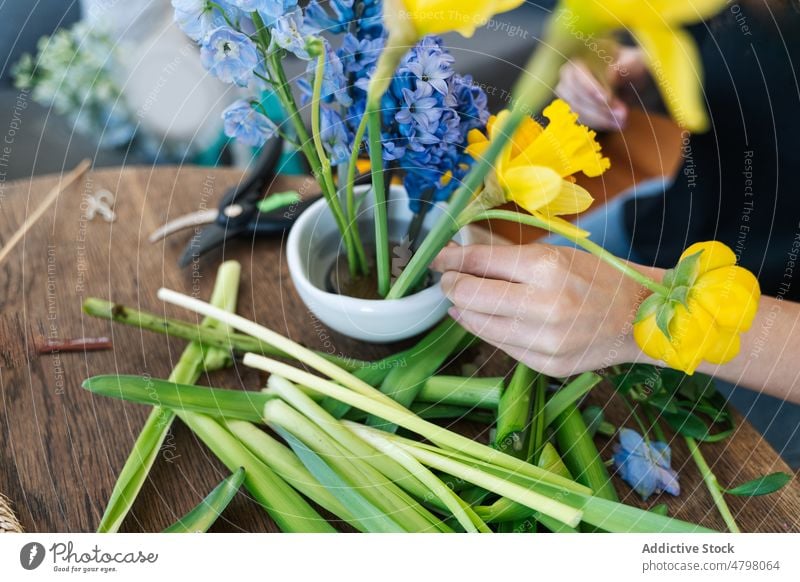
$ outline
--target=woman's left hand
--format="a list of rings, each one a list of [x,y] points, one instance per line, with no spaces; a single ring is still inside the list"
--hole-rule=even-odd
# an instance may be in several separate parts
[[[443,273],[441,281],[444,292],[454,305],[450,311],[452,317],[471,332],[534,369],[550,376],[561,377],[627,362],[647,360],[636,345],[632,335],[632,324],[639,304],[650,292],[591,254],[573,248],[536,244],[518,246],[475,245],[466,247],[450,246],[442,250],[432,264],[432,268]],[[643,272],[654,275],[658,270],[642,268]]]

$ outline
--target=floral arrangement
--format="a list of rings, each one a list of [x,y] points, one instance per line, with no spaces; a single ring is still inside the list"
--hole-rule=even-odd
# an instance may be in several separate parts
[[[597,407],[578,408],[582,400],[603,378],[590,372],[565,381],[548,378],[519,363],[503,378],[444,376],[441,369],[451,356],[477,341],[449,317],[412,347],[374,363],[314,352],[235,313],[239,265],[223,263],[210,304],[163,288],[158,298],[207,317],[200,327],[92,298],[83,307],[91,315],[187,339],[191,342],[168,380],[113,375],[90,378],[83,385],[92,392],[155,406],[113,493],[99,530],[116,531],[141,487],[172,420],[179,416],[231,470],[232,475],[174,529],[206,528],[243,483],[283,531],[335,531],[309,500],[358,531],[575,532],[579,526],[613,532],[688,532],[709,530],[668,516],[665,505],[645,511],[619,502],[608,465],[643,497],[681,493],[666,429],[685,443],[729,531],[740,531],[724,497],[770,494],[791,479],[780,472],[729,488],[722,487],[704,459],[699,443],[720,441],[733,434],[733,418],[710,378],[694,373],[701,362],[723,363],[738,355],[740,335],[753,321],[760,292],[754,275],[737,266],[733,251],[715,241],[690,245],[676,266],[657,282],[588,240],[587,233],[560,217],[585,211],[593,198],[575,182],[574,175],[600,176],[609,166],[592,132],[580,125],[566,103],[557,100],[544,107],[545,124],[530,117],[549,100],[549,89],[563,60],[580,51],[586,36],[602,37],[625,25],[648,50],[656,76],[677,119],[691,130],[703,129],[706,117],[698,101],[701,87],[681,77],[691,40],[679,27],[720,9],[723,0],[649,2],[632,11],[627,0],[564,0],[557,7],[542,43],[516,86],[511,107],[490,117],[483,93],[452,70],[452,58],[435,36],[452,30],[468,35],[497,13],[517,7],[522,1],[387,0],[382,6],[374,1],[334,0],[326,8],[313,0],[302,10],[294,0],[174,1],[177,21],[199,43],[208,71],[225,81],[258,91],[268,87],[278,94],[290,120],[286,128],[270,120],[257,97],[238,102],[225,113],[226,131],[255,146],[279,133],[304,152],[337,222],[352,273],[365,275],[370,268],[354,222],[359,203],[353,185],[359,154],[367,146],[375,205],[377,283],[380,295],[393,300],[413,291],[433,258],[462,226],[483,219],[511,220],[561,234],[641,284],[651,295],[641,304],[633,330],[641,350],[675,369],[636,364],[611,369],[606,376],[639,428],[612,427]],[[447,200],[448,207],[394,284],[389,281],[385,201],[386,174],[402,169],[409,191]],[[271,374],[265,391],[253,392],[194,386],[201,373],[227,367],[238,351],[245,365]],[[311,111],[311,134],[300,121],[298,104],[283,71],[282,58],[288,52],[309,63],[296,88]],[[463,417],[495,426],[488,447],[430,421]],[[612,460],[602,461],[593,436],[619,437]],[[511,200],[521,211],[496,209]]]

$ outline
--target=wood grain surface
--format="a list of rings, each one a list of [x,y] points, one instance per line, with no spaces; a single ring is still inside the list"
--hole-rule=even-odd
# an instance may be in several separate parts
[[[87,317],[80,311],[83,298],[96,296],[169,316],[192,318],[190,314],[160,303],[154,294],[161,285],[208,299],[219,261],[235,258],[244,266],[238,312],[312,347],[330,346],[345,354],[366,358],[382,356],[391,349],[360,345],[320,327],[300,302],[289,279],[280,240],[237,240],[180,271],[175,262],[192,231],[153,246],[145,237],[167,219],[197,208],[214,206],[226,188],[240,179],[236,171],[189,167],[147,168],[98,170],[64,193],[54,207],[37,223],[0,268],[0,491],[10,498],[26,531],[87,532],[96,528],[116,478],[149,411],[146,407],[90,394],[79,387],[86,376],[111,373],[144,374],[165,378],[183,349],[185,342]],[[228,472],[184,426],[177,421],[123,530],[128,531],[158,531],[171,523],[204,497]],[[723,443],[702,447],[722,484],[734,484],[775,470],[789,471],[777,455],[747,423],[741,423],[735,435]],[[724,527],[683,446],[674,442],[674,464],[681,474],[681,497],[660,496],[643,505],[626,484],[615,483],[624,501],[643,506],[667,501],[672,515],[720,529]],[[745,531],[800,531],[800,485],[795,481],[775,496],[752,499],[731,499],[732,510]],[[0,198],[0,241],[6,240],[54,183],[56,179],[48,177],[7,185]],[[214,531],[275,531],[265,513],[242,491],[214,527]],[[34,343],[42,337],[110,336],[114,346],[112,351],[35,355]],[[104,188],[116,194],[117,223],[108,224],[99,217],[87,221],[85,197]],[[239,365],[233,370],[202,379],[204,383],[243,389],[259,389],[265,378]],[[503,374],[512,366],[507,358],[484,350],[469,357],[485,362],[485,374]],[[602,388],[592,398],[605,405],[612,422],[625,422],[625,409]],[[598,439],[604,458],[611,456],[611,442]],[[477,438],[487,434],[471,426]]]

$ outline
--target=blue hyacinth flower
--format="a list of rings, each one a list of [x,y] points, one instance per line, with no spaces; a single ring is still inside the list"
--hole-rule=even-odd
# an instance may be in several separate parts
[[[666,492],[676,497],[680,492],[677,473],[671,468],[671,453],[670,448],[666,443],[654,441],[647,442],[636,430],[626,429],[620,429],[620,443],[615,446],[613,460],[619,475],[645,500],[655,493]]]

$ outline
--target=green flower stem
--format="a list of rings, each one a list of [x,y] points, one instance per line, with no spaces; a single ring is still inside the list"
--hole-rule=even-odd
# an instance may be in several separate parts
[[[416,403],[430,403],[496,410],[504,387],[504,377],[470,377],[435,375],[428,378],[417,397]]]
[[[191,533],[206,532],[226,508],[240,488],[244,480],[245,474],[244,468],[240,468],[224,479],[194,508],[173,524],[164,530],[163,533]]]
[[[424,274],[431,262],[461,226],[457,220],[481,187],[499,155],[523,119],[539,110],[550,96],[558,78],[560,67],[580,44],[567,30],[561,33],[553,27],[546,38],[533,55],[512,93],[513,104],[510,114],[497,132],[498,138],[491,141],[485,153],[473,166],[462,183],[452,196],[447,207],[405,269],[395,282],[387,296],[389,300],[403,297],[413,289]]]
[[[465,503],[438,477],[413,456],[396,444],[382,436],[376,431],[367,430],[363,425],[352,423],[346,423],[353,432],[380,452],[403,466],[409,473],[421,481],[430,491],[452,514],[467,532],[477,533],[478,529],[473,522],[473,517],[467,514],[465,510]]]
[[[261,47],[269,64],[272,74],[276,79],[276,93],[292,124],[298,137],[299,145],[311,167],[312,173],[318,181],[343,239],[349,266],[357,265],[358,254],[356,253],[351,232],[347,227],[347,222],[336,191],[326,178],[322,163],[315,148],[314,143],[304,125],[285,73],[281,59],[280,51],[269,51],[269,45]],[[253,13],[254,22],[258,31],[266,28],[261,18],[257,13]]]
[[[346,198],[345,206],[349,225],[353,233],[353,237],[356,242],[356,250],[360,252],[359,256],[362,264],[362,271],[365,275],[369,273],[370,268],[364,250],[357,224],[357,208],[354,191],[357,163],[365,133],[367,126],[367,116],[362,116],[355,134],[354,141],[354,146],[347,165],[347,171],[345,184]]]
[[[275,394],[287,402],[304,415],[356,458],[363,459],[388,478],[393,483],[404,489],[417,498],[429,498],[431,493],[427,487],[420,482],[399,463],[390,457],[382,456],[371,446],[345,427],[341,422],[332,416],[297,387],[287,380],[273,375],[268,382],[267,394]]]
[[[685,441],[689,449],[691,455],[696,464],[717,508],[731,533],[740,533],[740,530],[724,498],[724,495],[715,475],[707,463],[696,440],[688,436],[684,436]]]
[[[324,75],[325,59],[325,50],[320,41],[314,45],[319,53],[316,66],[313,86],[311,107],[312,115],[312,135],[317,157],[320,163],[321,178],[324,182],[327,192],[332,193],[337,205],[339,205],[339,199],[336,187],[333,179],[331,163],[325,151],[321,135],[321,94]],[[364,270],[366,262],[366,256],[362,247],[359,252],[354,236],[357,232],[357,226],[354,222],[346,220],[346,231],[342,233],[345,241],[349,270],[351,277],[355,277]],[[360,236],[358,242],[360,246]]]
[[[575,236],[569,232],[560,230],[532,215],[506,210],[488,210],[479,213],[467,219],[468,222],[473,222],[492,219],[500,219],[541,228],[563,236],[607,263],[627,276],[653,292],[668,296],[670,291],[663,285],[648,277],[587,238]]]
[[[429,532],[435,529],[440,520],[425,510],[404,493],[385,476],[376,470],[363,459],[349,453],[313,422],[281,399],[272,399],[264,408],[264,417],[269,425],[287,431],[316,453],[353,487],[357,487],[364,497],[403,527],[405,531]]]
[[[494,444],[496,448],[516,457],[527,460],[527,444],[526,433],[529,428],[533,390],[538,374],[520,362],[516,367],[511,379],[500,400],[497,417],[497,430]]]
[[[235,470],[243,466],[245,470],[245,486],[283,532],[290,533],[332,533],[336,531],[310,504],[221,425],[210,417],[192,412],[182,411],[177,413],[181,419],[230,470]]]
[[[83,304],[83,311],[90,316],[108,320],[138,328],[198,343],[206,347],[213,347],[242,354],[250,352],[279,357],[288,357],[288,355],[268,344],[248,335],[215,329],[209,326],[201,326],[185,321],[167,318],[97,298],[87,298]],[[391,365],[391,357],[373,363],[321,352],[317,354],[350,371],[358,371],[360,375],[370,376],[375,370],[380,371]]]
[[[291,450],[283,444],[250,422],[238,420],[223,420],[222,425],[241,442],[260,460],[269,467],[290,485],[318,505],[339,518],[357,527],[349,511],[329,490],[319,483]]]
[[[384,172],[382,155],[381,132],[380,103],[373,103],[368,99],[364,115],[367,119],[370,161],[374,202],[375,242],[376,261],[378,285],[378,292],[382,297],[386,297],[389,291],[390,283],[390,262],[388,232],[388,222],[386,200],[386,190],[384,182]]]
[[[430,333],[408,352],[405,366],[392,369],[381,384],[380,390],[405,407],[411,406],[425,383],[447,360],[470,333],[452,319],[447,317]],[[367,424],[380,427],[384,430],[392,432],[396,431],[397,425],[387,424],[382,418],[372,416],[368,419]]]
[[[174,420],[175,415],[172,411],[156,405],[150,413],[116,482],[108,503],[97,529],[98,533],[110,533],[117,532],[133,504],[144,483]],[[230,364],[230,353],[218,348],[205,348],[194,341],[186,347],[169,377],[172,382],[192,384],[198,380],[204,369],[208,371],[225,367]],[[235,311],[241,270],[240,263],[228,260],[220,265],[211,300],[213,305],[230,312]],[[230,329],[207,316],[197,329],[217,329],[220,334],[229,333]]]
[[[562,453],[564,463],[578,482],[584,484],[592,490],[594,496],[613,501],[619,501],[607,469],[603,462],[577,406],[573,402],[556,419],[554,426],[559,449]]]
[[[531,474],[544,482],[551,482],[565,488],[578,487],[585,489],[571,481],[555,475],[468,438],[421,419],[366,382],[295,342],[267,328],[240,316],[226,312],[198,299],[161,287],[157,294],[161,300],[219,320],[238,330],[249,334],[271,344],[331,380],[327,380],[316,375],[283,363],[255,354],[246,354],[244,360],[245,365],[276,374],[327,397],[332,398],[371,414],[375,414],[417,433],[431,441],[454,450],[461,450],[473,456],[525,474]]]
[[[395,402],[376,391],[369,395],[361,394],[353,390],[280,362],[252,354],[247,354],[244,361],[245,365],[281,376],[302,386],[333,398],[339,399],[360,410],[376,415],[416,433],[441,447],[461,451],[465,454],[480,460],[531,476],[544,482],[567,488],[583,488],[571,481],[534,466],[439,426],[421,419]]]

